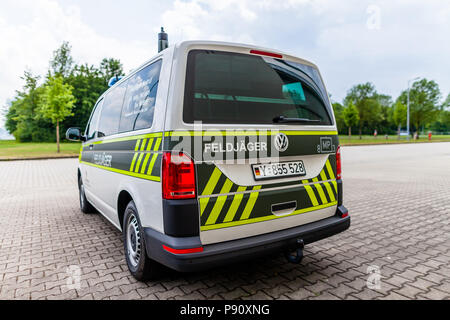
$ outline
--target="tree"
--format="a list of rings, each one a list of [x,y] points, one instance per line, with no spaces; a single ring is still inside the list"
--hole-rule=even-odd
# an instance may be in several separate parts
[[[443,101],[442,108],[443,110],[450,109],[450,92],[447,97],[444,102]]]
[[[52,128],[52,123],[44,119],[36,119],[37,111],[43,91],[42,87],[38,86],[39,76],[34,76],[30,71],[25,71],[22,79],[25,83],[22,90],[16,92],[16,97],[13,99],[6,115],[6,121],[5,125],[8,131],[13,134],[17,141],[24,142],[29,142],[34,141],[39,142],[51,140],[49,133]]]
[[[108,82],[110,78],[116,75],[120,76],[124,74],[122,65],[119,60],[111,58],[103,59],[98,66],[83,64],[75,64],[71,54],[71,45],[65,41],[54,53],[49,65],[49,69],[46,74],[47,86],[50,79],[59,77],[63,79],[63,83],[72,87],[72,94],[76,100],[72,110],[73,115],[66,117],[64,121],[59,123],[59,133],[70,127],[77,127],[84,128],[88,122],[92,109],[100,95],[108,89]],[[45,142],[55,141],[55,125],[48,119],[43,117],[37,110],[42,103],[45,87],[39,84],[40,77],[33,75],[29,72],[25,72],[24,78],[25,84],[22,90],[18,91],[6,108],[5,116],[6,120],[5,125],[9,132],[13,134],[18,141],[27,142]]]
[[[397,126],[398,130],[398,135],[400,135],[401,127],[405,125],[406,127],[407,115],[407,106],[403,104],[399,101],[398,100],[394,106],[393,117],[393,121],[396,126]]]
[[[100,95],[108,89],[107,83],[98,68],[85,64],[83,65],[76,65],[67,79],[65,79],[65,82],[73,87],[73,94],[76,98],[76,102],[73,111],[74,115],[67,118],[61,126],[65,129],[72,127],[76,127],[85,128],[91,113],[92,109]]]
[[[369,82],[364,84],[359,84],[352,87],[347,94],[344,100],[344,104],[348,107],[350,104],[354,104],[358,112],[359,120],[359,134],[361,140],[362,138],[362,129],[364,125],[369,124],[375,125],[380,119],[380,104],[378,100],[378,95],[374,86],[372,83]]]
[[[124,74],[123,70],[123,66],[120,61],[116,59],[110,58],[109,59],[105,58],[106,59],[103,59],[100,65],[100,73],[107,84],[112,77],[117,76],[123,76]]]
[[[429,124],[433,121],[436,120],[440,112],[440,107],[441,93],[438,85],[434,80],[429,81],[425,79],[414,82],[414,83],[410,91],[410,121],[414,128],[418,131],[421,127]],[[407,89],[401,93],[397,101],[407,106]]]
[[[332,105],[334,113],[336,120],[337,127],[339,131],[343,129],[345,127],[344,114],[343,116],[344,108],[340,103],[333,103]]]
[[[38,110],[41,117],[51,120],[53,124],[56,124],[56,130],[57,152],[60,153],[60,139],[59,124],[67,117],[73,115],[72,110],[76,100],[72,93],[73,88],[69,84],[64,84],[64,80],[60,75],[55,77],[50,77],[44,88],[44,92],[40,107]]]
[[[359,118],[358,111],[353,103],[349,103],[351,104],[346,108],[345,108],[343,113],[344,117],[345,124],[348,126],[349,130],[349,138],[351,138],[351,128],[355,126],[359,123],[360,119]]]
[[[50,61],[50,65],[51,69],[50,74],[52,76],[56,76],[67,77],[71,72],[74,62],[73,57],[72,59],[71,52],[72,48],[68,41],[63,43],[58,49],[54,51],[52,60]]]

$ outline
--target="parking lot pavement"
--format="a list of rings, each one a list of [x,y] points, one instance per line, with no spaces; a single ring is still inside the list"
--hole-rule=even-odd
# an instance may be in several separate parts
[[[308,246],[305,250],[305,258],[301,265],[288,264],[281,255],[194,274],[180,274],[168,271],[158,282],[138,283],[130,276],[124,259],[120,233],[99,215],[83,216],[78,207],[76,176],[77,159],[40,161],[0,162],[0,299],[450,299],[450,143],[429,144],[352,147],[343,148],[344,201],[352,216],[352,226],[349,231]]]

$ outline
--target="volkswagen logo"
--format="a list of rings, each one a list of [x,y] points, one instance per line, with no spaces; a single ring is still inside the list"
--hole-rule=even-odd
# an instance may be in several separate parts
[[[288,148],[289,144],[289,140],[288,138],[285,134],[281,133],[280,133],[275,136],[274,145],[276,150],[280,152],[285,152]]]

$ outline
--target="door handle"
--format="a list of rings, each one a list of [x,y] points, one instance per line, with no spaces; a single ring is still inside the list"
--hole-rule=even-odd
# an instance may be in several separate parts
[[[292,201],[290,202],[283,203],[277,204],[273,204],[272,207],[272,213],[277,216],[282,216],[292,214],[297,208],[297,201]]]
[[[94,145],[92,144],[90,145],[89,146],[89,150],[93,150]]]

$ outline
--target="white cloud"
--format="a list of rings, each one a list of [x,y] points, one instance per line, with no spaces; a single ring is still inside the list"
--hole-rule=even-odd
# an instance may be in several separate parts
[[[386,0],[372,1],[350,0],[346,1],[312,0],[264,0],[260,1],[244,0],[215,1],[199,0],[184,1],[176,0],[172,8],[164,13],[162,19],[173,40],[207,39],[249,43],[279,49],[307,59],[317,63],[325,76],[328,87],[335,99],[341,100],[352,85],[362,82],[373,81],[379,91],[395,96],[405,87],[408,79],[418,76],[436,80],[441,86],[442,93],[446,95],[450,87],[450,80],[447,75],[449,71],[450,41],[446,40],[450,31],[450,2],[443,0],[408,0],[390,1]]]
[[[69,41],[73,48],[73,56],[76,61],[82,63],[98,64],[102,58],[107,57],[120,58],[124,64],[125,70],[130,70],[146,60],[156,51],[156,42],[150,43],[146,41],[126,41],[103,36],[82,21],[79,8],[75,6],[64,9],[56,1],[48,0],[15,0],[9,4],[13,9],[7,12],[0,9],[0,38],[1,44],[0,49],[0,107],[4,106],[7,102],[22,85],[21,77],[25,69],[29,69],[35,74],[44,75],[49,65],[49,61],[54,50],[60,46],[63,41]],[[22,14],[27,16],[27,20],[18,25],[13,22]]]

